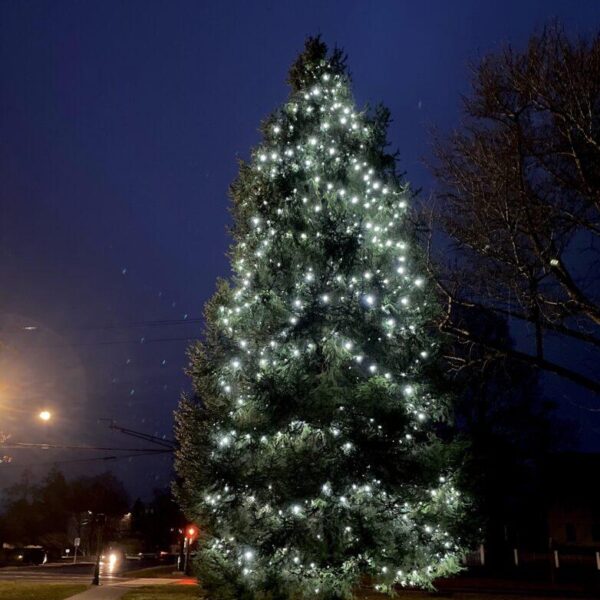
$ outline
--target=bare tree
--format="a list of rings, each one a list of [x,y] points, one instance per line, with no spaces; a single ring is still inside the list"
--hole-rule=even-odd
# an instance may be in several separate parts
[[[448,136],[437,136],[435,143],[436,162],[432,167],[439,183],[439,194],[430,214],[432,226],[446,235],[430,237],[450,244],[454,250],[452,261],[441,261],[430,254],[430,266],[447,307],[440,327],[468,346],[477,347],[476,356],[509,357],[554,374],[600,394],[600,377],[594,365],[577,364],[556,347],[583,349],[582,356],[600,358],[600,284],[598,280],[600,229],[600,33],[589,39],[570,40],[557,24],[532,37],[524,51],[510,49],[485,57],[473,70],[472,92],[464,99],[464,118],[461,129]],[[498,315],[525,326],[532,332],[530,347],[515,346],[479,337],[463,318],[466,311],[482,311]],[[458,369],[468,352],[456,354]]]

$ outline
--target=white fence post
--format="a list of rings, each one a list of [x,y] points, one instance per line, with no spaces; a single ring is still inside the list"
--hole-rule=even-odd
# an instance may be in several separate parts
[[[516,548],[513,549],[514,563],[517,568],[519,565],[518,549]]]
[[[554,550],[554,565],[556,569],[559,569],[560,565],[559,558],[558,550]]]
[[[485,549],[484,544],[480,544],[479,551],[480,564],[481,566],[485,566]],[[598,558],[598,554],[597,552],[597,556]]]

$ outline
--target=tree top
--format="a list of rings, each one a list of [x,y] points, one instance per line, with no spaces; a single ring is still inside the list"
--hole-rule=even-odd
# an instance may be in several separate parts
[[[326,44],[321,40],[320,36],[310,36],[305,40],[304,50],[298,57],[291,67],[288,76],[288,81],[294,93],[311,85],[316,81],[320,79],[321,74],[325,71],[334,74],[347,74],[346,69],[346,56],[340,49],[336,48],[330,53]]]

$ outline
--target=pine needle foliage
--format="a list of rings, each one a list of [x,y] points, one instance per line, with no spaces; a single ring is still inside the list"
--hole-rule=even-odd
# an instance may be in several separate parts
[[[186,511],[202,530],[197,565],[200,579],[211,600],[314,598],[327,599],[350,598],[359,583],[369,580],[378,590],[391,593],[396,585],[429,587],[435,577],[457,572],[461,550],[457,533],[464,504],[454,484],[455,447],[441,441],[439,430],[448,421],[449,403],[437,384],[436,365],[437,344],[429,325],[437,312],[435,296],[422,274],[422,260],[407,218],[410,193],[395,172],[395,157],[385,149],[389,113],[382,108],[369,112],[355,109],[343,53],[329,51],[319,38],[311,38],[289,72],[290,97],[262,126],[263,139],[231,187],[234,219],[231,280],[219,282],[215,296],[207,303],[204,338],[190,349],[190,369],[195,395],[182,400],[177,416],[179,496]]]

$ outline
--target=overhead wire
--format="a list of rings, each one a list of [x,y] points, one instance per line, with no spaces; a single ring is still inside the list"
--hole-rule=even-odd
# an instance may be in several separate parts
[[[95,457],[72,459],[67,459],[51,461],[44,461],[40,462],[23,464],[15,462],[6,462],[0,463],[0,469],[12,466],[14,467],[29,468],[39,466],[76,463],[83,462],[106,461],[118,460],[126,458],[130,459],[142,456],[146,456],[172,453],[172,450],[159,450],[146,453],[139,453],[127,455],[110,455],[99,457]]]
[[[81,445],[66,445],[58,444],[38,443],[12,442],[7,444],[0,444],[0,449],[36,449],[49,450],[53,449],[74,450],[112,451],[135,452],[162,452],[162,450],[149,448],[130,448],[110,447]]]
[[[141,327],[172,326],[203,323],[204,319],[200,317],[189,317],[191,318],[169,319],[153,319],[137,321],[124,321],[111,324],[111,323],[84,325],[74,325],[61,327],[56,329],[43,326],[44,325],[29,325],[5,327],[0,327],[0,332],[4,331],[15,332],[22,332],[31,334],[37,332],[77,331],[94,330],[111,330]]]
[[[193,341],[199,338],[197,337],[174,337],[170,338],[157,338],[130,340],[103,340],[91,342],[78,342],[58,344],[32,344],[20,345],[21,347],[32,348],[69,348],[74,347],[97,346],[123,345],[132,344],[144,345],[150,343],[185,341]]]

